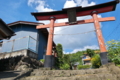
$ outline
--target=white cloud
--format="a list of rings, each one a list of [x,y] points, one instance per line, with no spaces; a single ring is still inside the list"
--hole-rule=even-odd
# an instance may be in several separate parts
[[[86,7],[87,6],[91,6],[97,4],[94,2],[88,3],[88,0],[75,0],[75,1],[78,7],[79,6]]]
[[[79,51],[85,51],[87,49],[91,49],[96,50],[94,49],[98,49],[100,48],[96,45],[91,45],[93,46],[84,46],[83,48],[79,48],[75,49],[70,52],[66,51],[63,51],[64,54],[68,54],[75,53]]]
[[[49,5],[44,1],[46,0],[28,0],[28,6],[32,6],[30,7],[34,6],[35,7],[35,11],[36,10],[39,12],[47,12],[54,11],[54,9],[49,8]],[[44,20],[46,21],[39,21],[40,23],[49,24],[51,22],[48,20]]]
[[[63,54],[70,54],[70,52],[63,51]]]
[[[73,49],[81,47],[88,45],[90,45],[94,44],[94,46],[97,42],[95,32],[90,32],[92,33],[85,34],[71,35],[55,35],[54,40],[56,43],[61,43],[63,45],[64,49],[70,48],[68,49]],[[65,27],[61,28],[57,28],[57,31],[55,27],[55,34],[68,34],[81,33],[94,30],[93,24],[92,23],[90,24],[77,25],[73,26],[66,26],[66,29],[64,30]],[[60,30],[62,31],[59,31]]]
[[[83,48],[75,49],[71,52],[69,53],[75,53],[79,51],[83,51],[87,49],[91,49],[96,50],[94,49],[99,49],[99,47],[95,45],[91,45],[93,46],[84,46]]]
[[[49,8],[49,5],[47,4],[46,3],[44,0],[28,0],[28,6],[31,6],[36,5],[35,8],[38,12],[42,12],[55,11],[53,9]]]
[[[72,0],[69,1],[67,0],[65,4],[64,3],[64,8],[75,7],[78,5]]]
[[[28,0],[28,5],[31,6],[33,5],[31,4],[35,2],[35,0]]]
[[[47,7],[47,6],[44,1],[38,1],[37,4],[38,2],[38,7],[37,5],[36,9],[38,12],[43,12],[54,11],[53,9]]]

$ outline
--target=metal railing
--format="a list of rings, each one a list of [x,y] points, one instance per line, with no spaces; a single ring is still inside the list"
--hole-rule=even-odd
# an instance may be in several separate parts
[[[38,44],[37,46],[38,42],[38,41],[32,37],[31,36],[27,36],[25,37],[24,37],[12,40],[6,41],[5,40],[2,44],[1,51],[3,53],[7,52],[11,52],[25,49],[28,49],[36,53],[37,53],[37,48]]]

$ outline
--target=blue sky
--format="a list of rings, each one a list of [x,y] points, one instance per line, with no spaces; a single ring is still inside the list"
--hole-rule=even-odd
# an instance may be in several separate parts
[[[63,8],[73,7],[77,6],[81,6],[83,7],[98,4],[108,2],[113,0],[1,0],[0,3],[0,18],[1,18],[7,23],[9,23],[21,20],[24,21],[30,21],[37,22],[33,16],[32,17],[31,12],[38,12],[51,11],[60,10]],[[54,40],[56,43],[60,43],[64,46],[63,47],[65,53],[70,53],[78,51],[88,49],[86,48],[96,49],[100,48],[98,46],[96,35],[95,32],[92,32],[87,34],[71,35],[56,35],[54,36]],[[117,19],[114,21],[104,22],[100,23],[104,38],[105,42],[106,42],[113,39],[116,40],[120,40],[120,4],[118,4],[115,11],[99,14],[99,17],[111,17],[113,16]],[[72,34],[85,32],[89,31],[94,30],[94,26],[91,22],[91,24],[80,25],[70,26],[55,28],[55,34]],[[88,19],[93,18],[90,16],[86,16],[82,17],[78,17],[78,20]],[[55,21],[57,22],[61,22],[68,21],[67,19],[64,19],[60,20]],[[48,21],[41,21],[46,24],[50,22]]]

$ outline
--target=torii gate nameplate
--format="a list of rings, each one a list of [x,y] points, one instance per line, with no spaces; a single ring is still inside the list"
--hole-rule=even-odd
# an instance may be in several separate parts
[[[100,49],[101,53],[100,52],[101,60],[102,64],[106,64],[108,63],[107,58],[107,52],[104,41],[100,27],[100,26],[99,22],[108,21],[112,21],[116,19],[113,17],[102,18],[98,18],[97,14],[111,11],[114,11],[117,3],[119,2],[117,1],[113,1],[106,3],[87,7],[74,7],[73,9],[77,10],[76,11],[76,16],[83,16],[90,15],[94,18],[91,19],[78,21],[74,24],[72,24],[73,25],[79,24],[94,23],[96,31],[97,36]],[[36,28],[38,29],[43,28],[50,28],[48,39],[47,51],[46,55],[45,62],[44,66],[47,67],[52,67],[51,62],[52,64],[52,47],[53,37],[54,31],[54,27],[58,27],[67,26],[72,25],[70,24],[68,23],[70,22],[58,23],[54,23],[56,19],[68,18],[67,14],[67,10],[72,9],[70,8],[66,9],[64,11],[64,9],[61,11],[46,12],[36,13],[32,13],[32,15],[34,15],[37,20],[50,20],[50,24],[37,26]]]

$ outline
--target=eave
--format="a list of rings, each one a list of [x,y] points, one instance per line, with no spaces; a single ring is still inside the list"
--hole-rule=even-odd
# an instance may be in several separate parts
[[[1,18],[0,21],[0,40],[5,39],[7,39],[12,38],[10,37],[16,35],[14,33],[7,25]]]
[[[85,7],[80,7],[82,6],[78,7],[71,7],[77,10],[76,11],[76,13],[77,11],[76,16],[82,16],[91,15],[92,11],[96,11],[99,13],[97,14],[102,13],[113,11],[114,11],[118,2],[117,0],[115,1],[113,1],[101,4],[91,6]],[[36,19],[37,20],[49,20],[51,16],[53,16],[57,19],[67,18],[68,17],[67,14],[67,10],[72,8],[66,8],[67,9],[63,9],[60,11],[55,11],[47,12],[43,12],[31,13]]]

